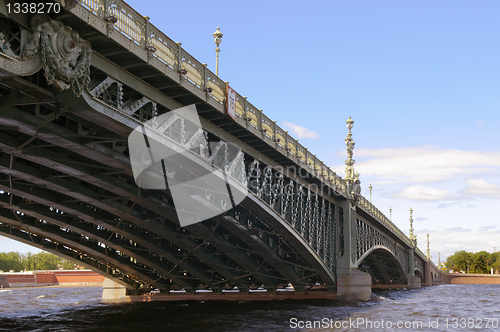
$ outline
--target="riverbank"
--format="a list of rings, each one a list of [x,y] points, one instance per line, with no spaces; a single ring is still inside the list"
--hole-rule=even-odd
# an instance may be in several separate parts
[[[5,273],[0,273],[0,288],[6,289],[11,288],[41,287],[48,286],[59,286],[74,287],[87,286],[91,287],[102,286],[105,277],[91,270],[48,270],[46,271],[9,272]]]
[[[0,291],[8,291],[17,289],[38,288],[75,288],[96,287],[102,287],[102,284],[88,284],[84,285],[78,284],[62,284],[60,285],[51,285],[41,286],[23,287],[19,287],[1,288]]]
[[[445,284],[500,284],[500,274],[483,274],[461,273],[444,273],[441,275],[442,283]]]

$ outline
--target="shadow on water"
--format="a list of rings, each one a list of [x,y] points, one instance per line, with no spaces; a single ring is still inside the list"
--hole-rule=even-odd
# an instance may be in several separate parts
[[[431,317],[453,317],[458,315],[477,316],[479,312],[500,318],[500,285],[483,285],[444,285],[416,290],[387,290],[375,292],[379,298],[357,303],[326,300],[247,302],[202,301],[107,304],[101,302],[102,288],[75,288],[30,290],[26,289],[14,290],[10,294],[0,293],[0,331],[118,331],[122,332],[135,331],[267,331],[296,331],[301,329],[291,329],[290,319],[294,318],[301,321],[320,321],[326,318],[337,321],[361,318],[395,320],[400,319],[427,320]],[[473,296],[477,306],[467,303]],[[315,329],[326,332],[332,329]],[[342,329],[347,332],[356,329]]]
[[[0,331],[140,331],[145,330],[152,331],[253,331],[262,329],[275,331],[288,330],[290,319],[294,317],[301,320],[317,320],[326,317],[337,320],[344,319],[353,313],[367,310],[369,306],[376,305],[386,298],[391,298],[391,291],[380,292],[381,299],[358,303],[327,300],[309,300],[295,301],[291,300],[256,302],[197,301],[175,302],[128,303],[122,304],[105,304],[100,301],[101,289],[74,289],[17,289],[11,295],[10,309],[0,313]],[[407,292],[400,292],[399,297],[404,297]]]

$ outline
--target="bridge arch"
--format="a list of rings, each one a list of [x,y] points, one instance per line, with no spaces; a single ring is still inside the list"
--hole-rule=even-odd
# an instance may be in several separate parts
[[[390,249],[382,245],[377,245],[369,249],[357,262],[356,265],[362,270],[366,271],[371,275],[373,284],[401,284],[406,283],[406,275],[404,270],[398,259],[394,255]]]
[[[415,261],[410,259],[412,242],[386,217],[362,196],[351,195],[350,185],[328,168],[314,155],[240,95],[236,95],[236,115],[227,117],[224,102],[227,85],[176,44],[160,43],[153,34],[132,43],[145,46],[146,40],[157,45],[130,49],[130,40],[115,29],[121,25],[108,25],[100,20],[100,14],[85,25],[78,18],[87,8],[53,17],[85,36],[91,36],[94,53],[85,64],[85,74],[76,81],[75,91],[55,92],[52,76],[42,75],[42,49],[33,44],[32,54],[23,53],[23,59],[15,44],[1,50],[0,73],[2,80],[0,88],[0,223],[0,233],[79,262],[136,291],[157,288],[161,291],[211,289],[215,294],[236,287],[242,292],[263,287],[272,292],[291,283],[297,292],[321,285],[331,292],[337,290],[337,277],[356,266],[367,266],[374,283],[404,282]],[[246,200],[225,214],[182,228],[177,222],[172,196],[166,190],[146,191],[137,187],[130,167],[130,151],[125,140],[133,128],[171,110],[192,104],[197,105],[202,129],[187,131],[183,120],[174,117],[158,131],[160,138],[171,140],[171,145],[193,152],[190,160],[196,161],[201,174],[215,165],[242,185],[250,184]],[[10,39],[32,31],[8,27],[17,20],[0,18],[0,31]],[[185,173],[174,163],[163,164],[165,175],[180,180]],[[175,63],[159,62],[162,47],[176,52]],[[61,76],[56,81],[59,87],[70,88],[73,81]],[[209,203],[223,203],[213,195],[203,195]],[[82,40],[80,45],[90,51],[89,42]],[[424,260],[419,260],[419,272],[424,270]],[[19,91],[25,96],[21,99],[11,91]],[[245,164],[243,171],[236,171],[239,163]],[[416,255],[424,259],[424,255],[417,250]],[[145,22],[148,31],[154,27]]]
[[[423,280],[424,282],[424,275],[423,271],[420,271],[420,270],[417,266],[414,270],[414,272],[415,276],[420,278],[422,282]]]

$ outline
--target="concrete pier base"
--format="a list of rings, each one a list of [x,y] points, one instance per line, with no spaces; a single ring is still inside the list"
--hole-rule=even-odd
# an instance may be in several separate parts
[[[418,277],[408,277],[407,280],[407,288],[412,289],[416,289],[421,288],[421,279]]]
[[[371,294],[372,281],[371,276],[367,273],[357,270],[351,270],[349,274],[337,276],[337,298],[349,301],[366,301],[370,298]]]
[[[110,302],[115,303],[130,302],[130,297],[126,295],[126,288],[120,284],[117,283],[107,278],[105,278],[103,282],[103,293],[102,298],[103,302]]]

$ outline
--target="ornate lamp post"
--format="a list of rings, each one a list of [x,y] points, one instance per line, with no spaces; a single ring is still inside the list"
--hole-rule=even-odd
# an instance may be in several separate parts
[[[392,209],[390,206],[389,210],[390,214],[390,219],[392,222]]]
[[[369,187],[370,197],[370,203],[372,203],[372,186],[370,183]]]
[[[219,54],[220,50],[219,48],[220,42],[221,44],[221,39],[223,36],[224,35],[220,32],[219,27],[217,27],[217,31],[213,34],[215,44],[217,45],[216,50],[215,48],[216,54],[216,74],[218,77]]]
[[[427,232],[427,249],[426,253],[427,255],[427,259],[430,260],[430,244],[429,239],[429,235]]]
[[[412,242],[416,247],[416,236],[414,234],[413,223],[412,214],[413,210],[414,209],[410,208],[410,223],[409,238]]]
[[[353,126],[354,121],[349,117],[347,121],[347,127],[349,131],[345,139],[345,143],[347,147],[348,158],[345,162],[346,166],[345,172],[345,176],[344,180],[348,183],[348,193],[351,194],[353,199],[360,194],[361,190],[359,178],[359,173],[355,173],[353,165],[354,165],[355,161],[352,157],[353,157],[353,151],[355,144],[352,138],[352,134],[351,130]]]
[[[353,121],[350,116],[349,119],[345,122],[347,123],[347,127],[349,131],[346,138],[345,139],[345,143],[347,147],[347,150],[348,158],[345,162],[346,166],[345,176],[345,180],[351,181],[354,180],[354,170],[353,166],[355,162],[356,161],[352,159],[353,155],[353,151],[355,144],[352,139],[352,135],[351,130],[353,126],[354,121]]]

